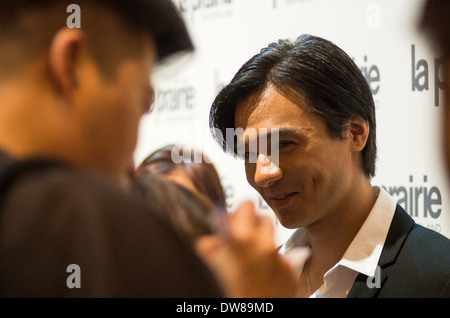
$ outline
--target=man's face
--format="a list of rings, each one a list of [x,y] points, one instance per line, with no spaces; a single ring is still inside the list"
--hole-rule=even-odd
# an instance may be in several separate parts
[[[248,158],[244,161],[247,179],[251,186],[255,188],[272,209],[282,225],[288,228],[296,228],[311,224],[331,214],[333,209],[337,208],[349,194],[346,190],[350,185],[350,176],[352,172],[351,152],[347,141],[330,137],[325,123],[321,118],[306,111],[304,105],[298,106],[276,91],[274,87],[269,87],[259,96],[253,96],[238,105],[235,115],[235,126],[248,130],[256,131],[260,139],[259,131],[278,129],[279,135],[279,149],[271,149],[271,157],[278,150],[278,165],[267,161],[268,157],[258,151],[256,163]],[[246,138],[247,151],[250,138]],[[264,169],[266,165],[271,165],[270,169]]]
[[[87,70],[80,87],[83,92],[77,102],[84,106],[80,120],[82,147],[82,152],[80,156],[85,157],[81,160],[86,165],[105,172],[119,178],[123,178],[134,169],[133,154],[137,139],[138,125],[143,114],[148,111],[153,99],[153,89],[151,83],[150,76],[156,54],[153,44],[148,43],[142,56],[132,58],[119,62],[115,75],[111,78],[105,79],[94,65],[93,70]]]

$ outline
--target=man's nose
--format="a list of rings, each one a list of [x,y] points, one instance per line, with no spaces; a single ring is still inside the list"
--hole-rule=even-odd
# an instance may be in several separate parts
[[[257,159],[255,175],[255,183],[260,187],[264,188],[279,180],[284,176],[279,166],[273,161],[263,154],[259,154]]]

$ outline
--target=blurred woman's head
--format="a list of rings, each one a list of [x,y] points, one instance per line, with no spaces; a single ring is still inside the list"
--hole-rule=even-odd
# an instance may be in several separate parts
[[[197,195],[193,192],[182,186],[160,175],[150,174],[143,174],[133,185],[133,189],[141,194],[146,202],[153,207],[153,210],[160,214],[162,218],[168,221],[181,235],[186,237],[192,244],[199,236],[213,234],[216,230],[216,223],[218,220],[214,218],[215,214],[211,201]]]
[[[140,165],[136,171],[137,178],[147,174],[156,175],[161,175],[193,192],[200,197],[206,197],[213,205],[217,209],[226,209],[226,204],[225,193],[218,174],[214,166],[208,158],[203,153],[187,148],[170,145],[159,149],[148,156]]]

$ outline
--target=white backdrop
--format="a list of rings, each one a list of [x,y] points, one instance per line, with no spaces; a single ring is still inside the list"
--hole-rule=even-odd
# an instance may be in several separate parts
[[[227,201],[232,208],[247,198],[254,201],[260,212],[273,218],[273,214],[247,182],[245,178],[243,163],[225,155],[212,139],[208,125],[209,112],[211,104],[220,87],[229,82],[242,64],[264,47],[280,38],[294,38],[303,33],[310,33],[332,41],[343,49],[353,58],[370,83],[376,104],[378,149],[377,172],[372,184],[384,186],[415,219],[418,223],[450,237],[449,189],[442,160],[440,130],[440,120],[443,96],[440,86],[442,75],[439,70],[439,63],[417,26],[423,4],[423,0],[174,0],[185,19],[196,46],[195,54],[175,67],[162,69],[155,73],[154,79],[156,98],[154,111],[142,120],[135,159],[137,165],[151,152],[161,146],[171,143],[189,145],[204,151],[215,163],[227,193]],[[274,218],[276,226],[276,239],[278,243],[283,243],[292,232],[281,227]]]

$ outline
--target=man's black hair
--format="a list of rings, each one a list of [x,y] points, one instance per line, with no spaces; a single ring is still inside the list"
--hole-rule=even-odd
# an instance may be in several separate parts
[[[303,97],[306,104],[306,110],[324,119],[331,137],[343,138],[343,133],[348,127],[349,120],[356,114],[369,123],[370,129],[366,145],[362,151],[362,170],[369,179],[375,174],[376,146],[376,122],[374,101],[367,81],[360,70],[351,58],[342,50],[330,41],[311,35],[305,34],[292,41],[285,39],[271,44],[253,57],[243,65],[228,85],[223,88],[214,100],[210,113],[210,128],[215,139],[222,147],[224,151],[236,154],[234,140],[225,140],[226,128],[235,128],[235,111],[238,104],[257,94],[261,94],[267,86],[271,85],[291,101],[300,105],[300,101]]]

